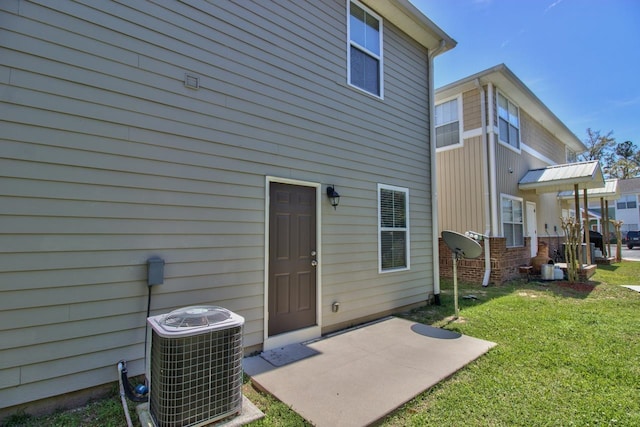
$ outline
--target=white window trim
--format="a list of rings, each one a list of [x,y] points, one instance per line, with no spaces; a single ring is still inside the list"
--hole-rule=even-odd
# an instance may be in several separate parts
[[[347,10],[347,39],[346,43],[347,63],[347,84],[351,87],[361,92],[379,99],[384,99],[384,53],[383,37],[384,23],[382,17],[357,0],[346,0]],[[378,20],[380,24],[379,33],[379,38],[380,54],[378,55],[355,43],[354,46],[355,46],[379,60],[379,74],[380,94],[377,94],[370,92],[351,83],[351,69],[350,71],[351,57],[350,59],[352,40],[351,42],[350,13],[350,9],[351,3],[355,3],[359,7]]]
[[[377,198],[378,214],[377,218],[378,248],[378,273],[383,274],[410,270],[410,228],[409,205],[410,201],[409,196],[409,189],[407,188],[377,183]],[[400,228],[393,228],[397,230],[404,230],[406,233],[405,247],[406,253],[406,267],[395,268],[391,269],[382,269],[382,249],[381,232],[387,229],[382,227],[381,226],[380,192],[383,189],[396,191],[405,193],[406,203],[405,207],[406,211],[405,213],[406,217],[406,226],[404,229]]]
[[[436,106],[446,103],[455,99],[457,100],[458,117],[459,129],[459,141],[458,143],[443,147],[436,147],[436,152],[441,152],[450,150],[457,149],[464,147],[463,117],[462,93],[459,95],[443,99],[434,105],[434,111]],[[434,120],[434,130],[436,127],[434,118]],[[434,145],[438,142],[433,141]],[[480,136],[481,134],[481,128],[480,130]]]
[[[523,141],[522,140],[522,124],[520,112],[520,106],[514,102],[507,96],[502,92],[498,90],[496,94],[496,117],[498,121],[496,128],[497,138],[499,144],[519,154],[521,153]],[[500,138],[500,123],[499,104],[498,100],[499,96],[503,96],[505,99],[516,107],[518,111],[518,147],[515,147],[512,145],[502,141]]]
[[[521,203],[523,211],[522,216],[523,238],[523,244],[518,246],[507,246],[507,248],[514,248],[523,247],[525,242],[525,209],[525,203],[523,198],[518,197],[503,193],[500,193],[500,228],[501,236],[505,238],[504,229],[504,224],[505,222],[503,217],[502,204],[502,199],[508,199],[518,201]]]

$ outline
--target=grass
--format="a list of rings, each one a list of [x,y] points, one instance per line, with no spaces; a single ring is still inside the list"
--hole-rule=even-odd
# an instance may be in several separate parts
[[[61,410],[47,416],[38,417],[34,417],[24,413],[19,413],[10,417],[3,422],[2,427],[82,427],[86,426],[115,427],[127,427],[126,420],[117,387],[113,387],[112,397],[106,399],[94,401],[82,407],[69,410]],[[137,420],[135,410],[135,404],[129,402],[129,411],[132,420]],[[137,426],[141,426],[138,421]]]
[[[570,287],[560,283],[516,282],[484,289],[464,284],[460,285],[459,295],[475,294],[478,300],[460,299],[462,321],[452,322],[443,315],[452,312],[451,286],[444,285],[443,299],[448,303],[440,307],[425,307],[409,313],[405,317],[498,343],[493,350],[453,376],[410,402],[385,421],[385,426],[533,426],[638,426],[640,422],[640,295],[618,285],[640,283],[640,263],[625,262],[611,266],[599,266],[590,286]]]
[[[559,282],[515,282],[484,288],[459,282],[460,319],[453,321],[452,282],[442,280],[441,306],[427,306],[401,315],[406,318],[498,343],[494,349],[441,383],[417,397],[381,422],[385,426],[640,426],[640,294],[618,285],[640,285],[640,262],[623,262],[609,266],[600,266],[588,286],[572,286]],[[92,404],[80,410],[63,412],[44,418],[12,417],[7,426],[126,426],[118,396],[109,399]],[[285,404],[254,389],[245,377],[244,394],[267,415],[251,426],[303,426],[308,424]],[[477,299],[461,298],[472,293]]]

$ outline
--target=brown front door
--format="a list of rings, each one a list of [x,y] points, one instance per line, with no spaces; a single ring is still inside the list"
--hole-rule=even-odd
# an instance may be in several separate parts
[[[269,314],[268,327],[268,335],[271,336],[316,325],[316,188],[271,182],[270,187],[269,262],[268,307]]]

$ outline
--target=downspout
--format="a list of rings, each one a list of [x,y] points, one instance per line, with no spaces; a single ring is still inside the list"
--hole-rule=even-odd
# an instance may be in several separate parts
[[[485,224],[484,239],[485,270],[482,283],[483,288],[488,286],[491,272],[491,257],[490,251],[491,221],[490,197],[489,184],[489,173],[490,169],[488,163],[487,144],[487,123],[486,116],[485,93],[484,89],[480,83],[479,79],[475,79],[475,84],[480,92],[482,135],[482,172],[483,176],[484,208]]]
[[[490,177],[490,196],[491,204],[490,208],[491,226],[491,231],[490,236],[495,236],[499,235],[498,218],[498,205],[497,196],[496,167],[495,169],[496,162],[495,155],[496,149],[496,145],[494,127],[493,94],[493,85],[490,81],[488,84],[489,109],[488,113],[489,133],[489,155],[488,170],[491,172]]]
[[[428,52],[428,77],[429,107],[430,155],[431,195],[432,229],[433,276],[434,292],[434,304],[440,305],[440,288],[439,265],[439,244],[438,203],[436,161],[436,146],[435,125],[435,108],[434,79],[433,75],[434,69],[434,58],[444,50],[446,46],[445,40],[441,39],[438,48]]]

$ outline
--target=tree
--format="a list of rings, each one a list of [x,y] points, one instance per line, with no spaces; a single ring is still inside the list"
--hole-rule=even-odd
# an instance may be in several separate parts
[[[602,135],[600,130],[594,132],[591,128],[587,128],[587,138],[583,140],[583,142],[587,148],[586,152],[582,153],[578,156],[578,160],[581,161],[600,160],[603,166],[613,159],[613,150],[616,143],[614,138],[612,137],[613,131],[609,131],[606,135]]]
[[[635,145],[630,141],[626,141],[618,144],[615,148],[615,159],[611,164],[608,173],[609,176],[613,178],[624,179],[632,178],[640,175],[640,153]]]
[[[588,150],[577,156],[578,161],[584,161],[599,160],[606,178],[611,178],[626,179],[640,176],[640,153],[635,145],[630,141],[626,141],[618,144],[613,136],[613,131],[603,134],[599,130],[595,131],[587,127],[587,137],[582,141]]]

